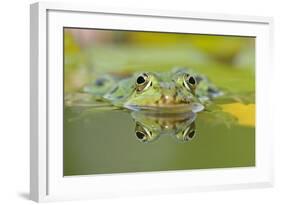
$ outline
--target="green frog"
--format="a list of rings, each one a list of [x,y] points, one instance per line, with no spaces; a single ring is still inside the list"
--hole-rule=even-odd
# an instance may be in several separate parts
[[[96,97],[97,100],[107,102],[116,107],[126,109],[133,111],[144,111],[166,113],[199,112],[203,110],[205,102],[213,98],[222,94],[205,76],[194,73],[189,69],[181,68],[177,68],[167,72],[142,72],[130,75],[130,76],[104,75],[96,79],[90,84],[84,87],[83,91]]]

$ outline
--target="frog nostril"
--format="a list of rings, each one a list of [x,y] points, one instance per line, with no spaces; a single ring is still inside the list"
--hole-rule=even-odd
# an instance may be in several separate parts
[[[170,96],[167,95],[163,95],[162,94],[161,99],[163,103],[167,103],[170,99]]]
[[[162,94],[159,100],[158,99],[158,103],[165,104],[171,104],[176,103],[178,99],[176,94],[170,93],[168,94]]]

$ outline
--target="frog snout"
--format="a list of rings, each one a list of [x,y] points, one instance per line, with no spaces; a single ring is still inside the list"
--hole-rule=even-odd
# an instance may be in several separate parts
[[[166,89],[162,89],[160,100],[161,103],[164,104],[174,104],[176,101],[177,96],[175,95],[177,95],[174,89],[164,88]]]
[[[163,104],[170,104],[175,103],[176,97],[173,95],[162,94],[160,100]]]

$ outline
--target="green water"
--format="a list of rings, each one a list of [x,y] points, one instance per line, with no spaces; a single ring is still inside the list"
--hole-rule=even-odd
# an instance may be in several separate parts
[[[129,112],[121,111],[98,111],[100,112],[87,111],[77,112],[77,108],[73,107],[65,107],[64,114],[64,176],[77,175],[106,174],[111,173],[145,172],[156,171],[181,170],[196,169],[239,167],[255,166],[255,128],[234,123],[230,126],[222,119],[213,123],[207,120],[206,113],[199,113],[194,121],[196,125],[196,136],[191,140],[187,142],[180,142],[176,140],[173,134],[167,133],[150,143],[144,143],[139,141],[135,134],[135,122]]]

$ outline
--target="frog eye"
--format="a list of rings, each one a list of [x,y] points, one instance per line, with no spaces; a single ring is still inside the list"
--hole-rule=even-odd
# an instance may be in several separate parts
[[[195,124],[193,123],[183,131],[183,140],[186,141],[192,140],[195,136],[196,133]]]
[[[144,73],[141,74],[137,77],[136,82],[137,85],[141,85],[145,84],[148,79],[148,74]]]
[[[140,140],[142,142],[146,142],[150,141],[151,137],[151,135],[152,133],[147,129],[138,123],[136,123],[135,132],[135,134],[138,140]]]
[[[194,138],[195,136],[195,130],[193,130],[191,131],[186,133],[185,137],[184,138],[185,141],[188,141]]]
[[[139,90],[139,92],[144,90],[150,86],[151,84],[151,82],[148,74],[147,73],[143,73],[139,75],[136,79],[136,87],[138,92]]]
[[[196,78],[194,76],[187,74],[184,76],[184,83],[183,83],[185,87],[193,92],[195,91],[197,84]]]

